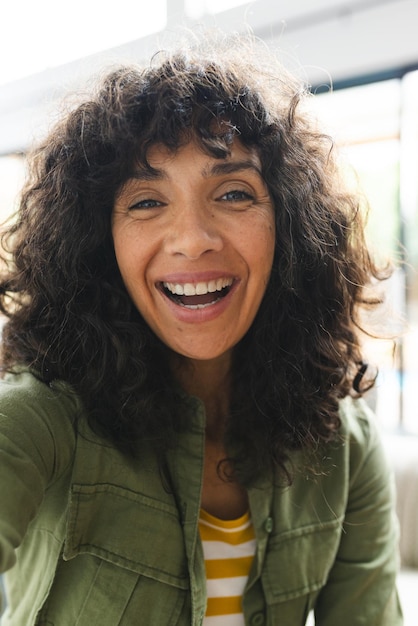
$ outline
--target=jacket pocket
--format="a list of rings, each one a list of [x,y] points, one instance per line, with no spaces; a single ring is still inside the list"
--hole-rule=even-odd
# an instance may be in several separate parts
[[[39,624],[49,624],[63,626],[91,626],[97,624],[108,626],[139,624],[156,624],[163,626],[176,626],[188,623],[185,616],[189,584],[182,529],[176,508],[145,495],[111,484],[82,485],[77,483],[72,488],[67,530],[63,558],[59,564],[49,597],[40,615]]]
[[[306,526],[271,537],[268,548],[262,576],[262,582],[267,608],[267,624],[274,624],[279,623],[284,626],[302,626],[305,622],[310,611],[314,607],[315,601],[320,589],[325,585],[336,555],[340,541],[342,520],[335,519],[330,521]]]
[[[82,553],[92,554],[121,567],[182,589],[187,589],[189,585],[183,535],[182,529],[177,509],[169,504],[112,484],[99,484],[97,485],[73,485],[66,541],[64,549],[64,559],[68,560]]]
[[[188,611],[187,592],[117,566],[105,560],[86,554],[81,554],[69,561],[61,561],[58,565],[55,579],[49,596],[36,620],[36,626],[124,626],[140,625],[147,626],[154,624],[161,626],[185,626],[190,624],[190,615]]]

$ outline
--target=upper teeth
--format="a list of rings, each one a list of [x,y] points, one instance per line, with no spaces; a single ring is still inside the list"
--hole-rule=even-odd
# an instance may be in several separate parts
[[[213,293],[231,285],[232,285],[233,279],[224,277],[216,280],[212,280],[208,282],[199,282],[194,284],[190,283],[183,283],[185,284],[164,282],[162,285],[172,293],[181,296],[188,296],[203,295],[209,293]]]

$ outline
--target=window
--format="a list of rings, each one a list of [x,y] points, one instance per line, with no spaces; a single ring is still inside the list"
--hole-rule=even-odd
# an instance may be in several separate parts
[[[398,334],[405,325],[404,335],[397,341],[395,352],[393,341],[381,342],[377,348],[375,342],[366,343],[366,351],[370,350],[370,358],[380,367],[374,401],[377,414],[388,429],[400,426],[406,431],[418,434],[413,379],[417,379],[418,367],[418,209],[418,122],[416,118],[418,107],[418,72],[412,72],[399,79],[389,80],[318,95],[316,99],[319,116],[334,137],[349,165],[354,171],[361,189],[368,200],[370,209],[367,230],[367,238],[377,257],[384,259],[390,257],[402,263],[387,285],[387,299],[390,308],[385,310],[385,324],[389,320],[394,332]],[[349,168],[346,175],[354,176]]]

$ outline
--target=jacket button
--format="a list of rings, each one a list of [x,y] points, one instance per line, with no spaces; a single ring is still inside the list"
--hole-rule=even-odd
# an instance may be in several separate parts
[[[251,619],[251,626],[263,626],[265,623],[264,615],[263,612],[258,612],[254,614]]]
[[[273,529],[273,521],[272,517],[267,517],[264,524],[265,531],[268,533],[271,533]]]

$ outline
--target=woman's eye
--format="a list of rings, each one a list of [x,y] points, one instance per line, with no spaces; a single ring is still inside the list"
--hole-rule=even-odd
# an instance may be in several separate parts
[[[253,196],[247,192],[242,190],[232,190],[225,193],[219,198],[222,200],[232,202],[237,202],[244,201],[253,200]]]
[[[141,200],[131,205],[130,204],[129,210],[144,209],[151,209],[162,206],[162,203],[156,200],[150,198],[146,198],[148,199]]]

